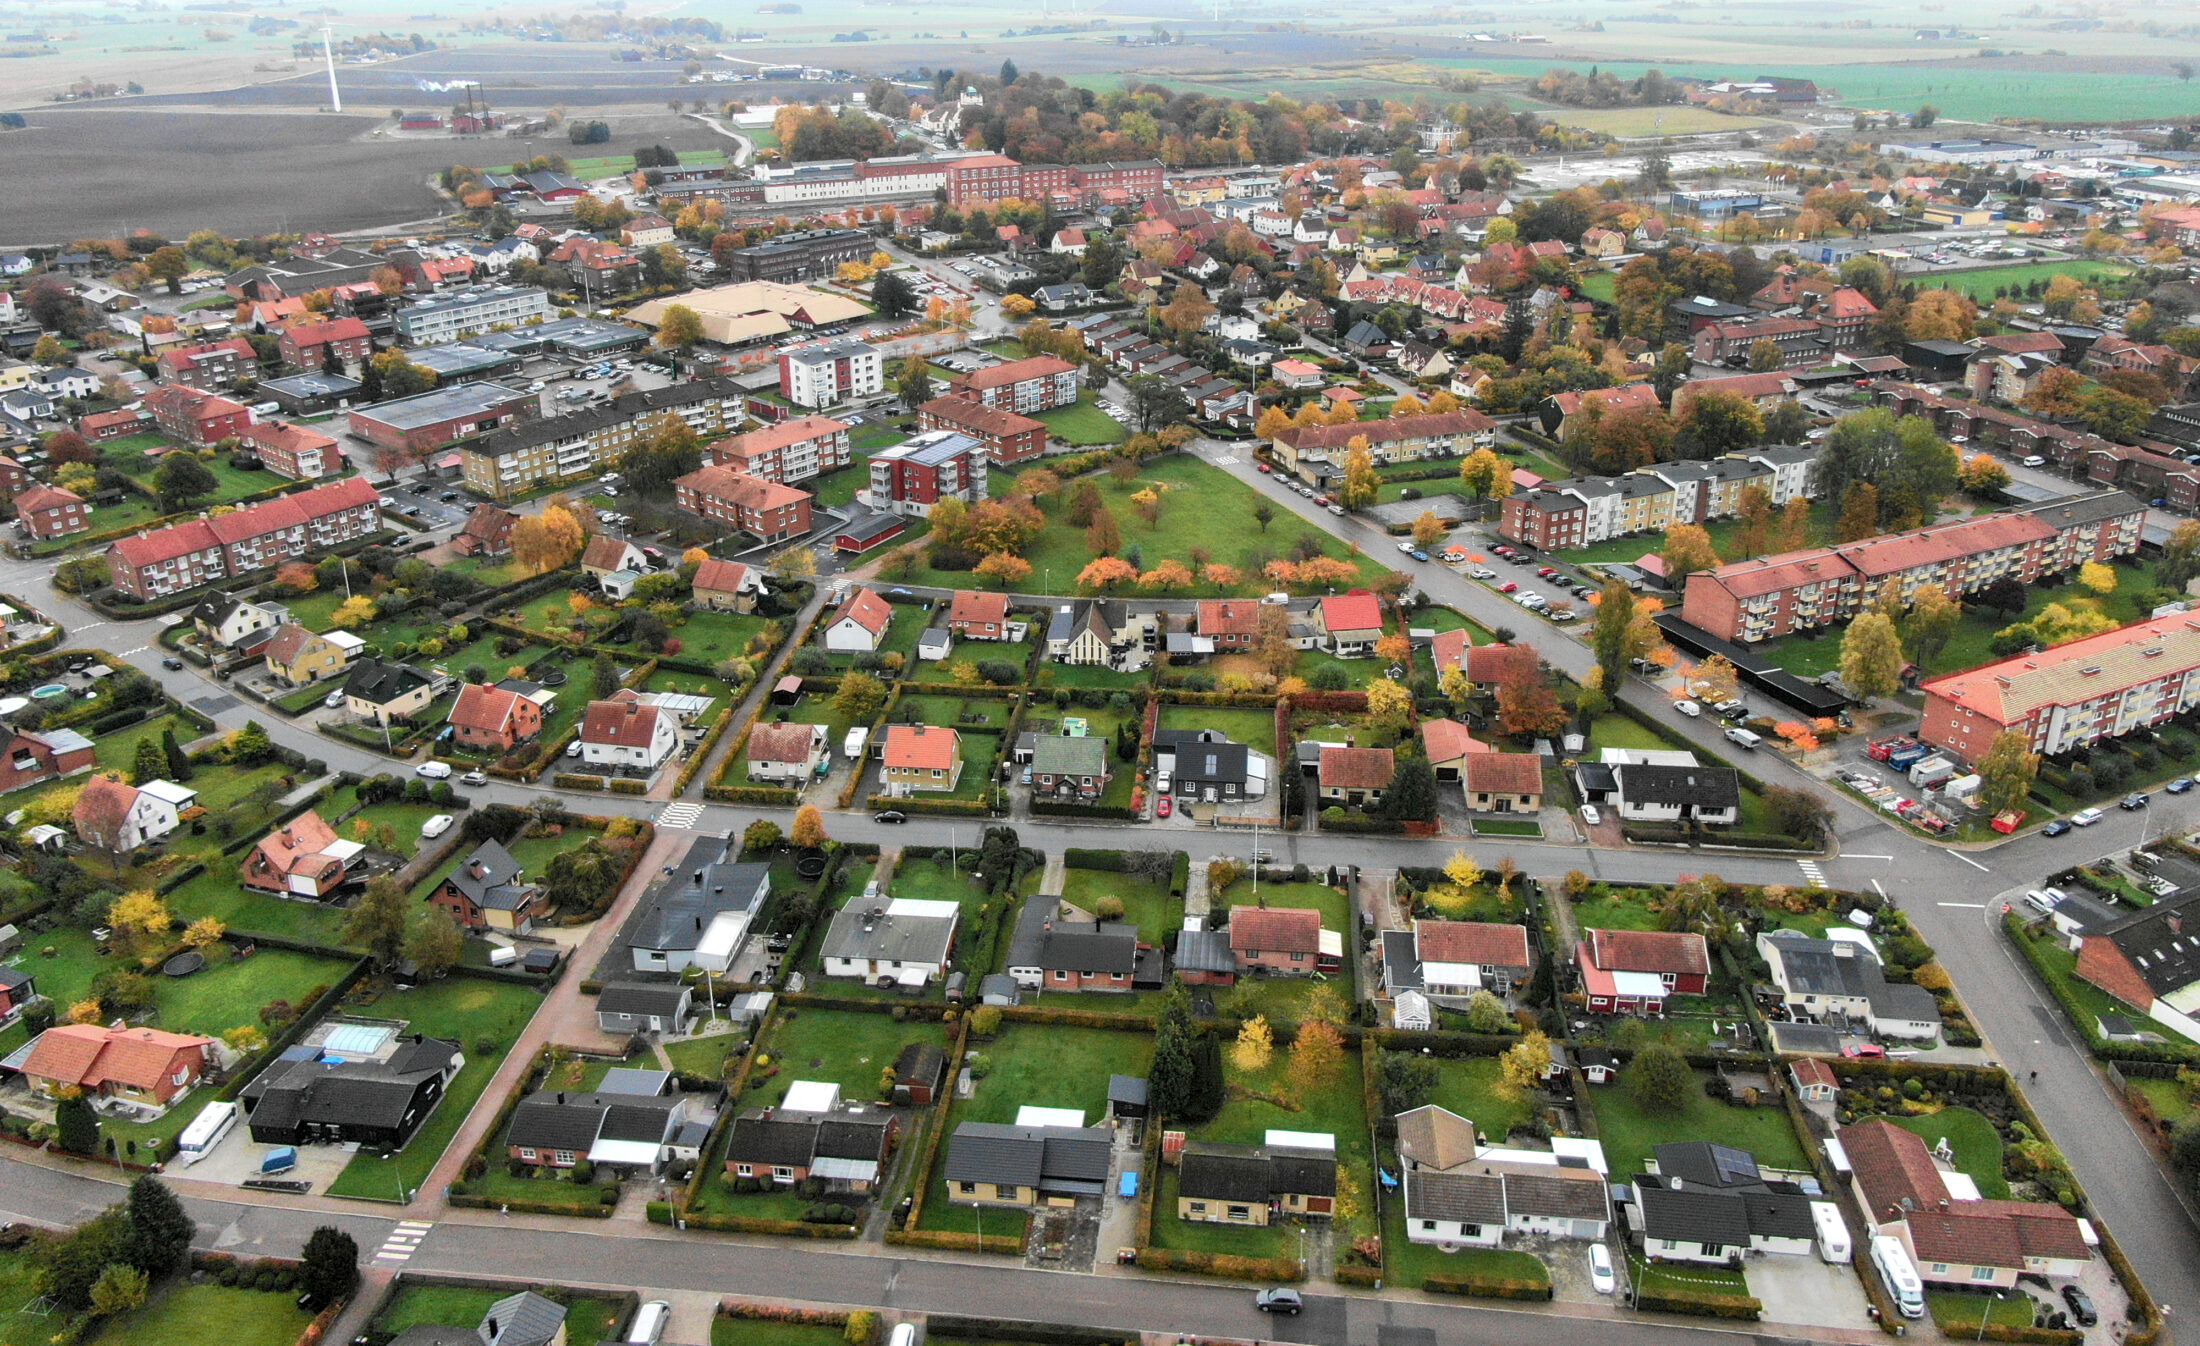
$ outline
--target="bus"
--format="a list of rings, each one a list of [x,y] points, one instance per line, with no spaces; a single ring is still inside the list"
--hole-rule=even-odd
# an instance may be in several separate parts
[[[232,1101],[218,1101],[208,1105],[185,1129],[178,1138],[176,1156],[182,1165],[188,1166],[207,1156],[236,1123],[239,1111],[238,1104]]]

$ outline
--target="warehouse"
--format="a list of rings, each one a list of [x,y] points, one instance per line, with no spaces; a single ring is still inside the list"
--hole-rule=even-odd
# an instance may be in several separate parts
[[[540,395],[493,382],[460,383],[349,412],[350,433],[382,448],[419,454],[516,421],[533,419],[540,414]]]

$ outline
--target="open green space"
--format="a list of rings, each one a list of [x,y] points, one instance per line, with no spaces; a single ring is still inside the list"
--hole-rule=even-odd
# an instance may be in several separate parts
[[[1276,716],[1272,710],[1263,708],[1184,706],[1165,704],[1160,710],[1158,728],[1188,731],[1209,729],[1222,731],[1233,742],[1241,743],[1272,758],[1276,756]]]
[[[1463,1058],[1437,1058],[1438,1084],[1429,1101],[1473,1122],[1492,1143],[1502,1145],[1513,1128],[1526,1123],[1532,1114],[1531,1099],[1511,1093],[1504,1085],[1497,1057],[1467,1057]]]
[[[1099,408],[1091,392],[1081,392],[1075,405],[1039,413],[1034,418],[1047,425],[1050,436],[1074,445],[1095,446],[1119,443],[1129,438],[1130,431]]]
[[[842,1328],[825,1325],[788,1323],[719,1316],[712,1320],[711,1346],[847,1346]],[[928,1334],[928,1340],[937,1343],[941,1338]]]
[[[769,651],[772,642],[768,639],[776,629],[783,636],[785,629],[771,619],[753,615],[719,612],[697,611],[674,625],[673,634],[682,644],[677,656],[684,661],[708,664],[735,657],[756,658]]]
[[[1702,1294],[1729,1295],[1746,1295],[1750,1293],[1744,1271],[1691,1263],[1652,1263],[1630,1249],[1628,1253],[1629,1278],[1637,1292],[1687,1296]]]
[[[347,1001],[347,1011],[407,1021],[408,1030],[457,1041],[465,1051],[467,1062],[448,1087],[444,1098],[402,1151],[389,1159],[361,1150],[332,1184],[327,1194],[394,1202],[401,1186],[407,1194],[417,1192],[542,1000],[534,989],[469,977],[453,977],[409,990],[370,990]]]
[[[838,1084],[849,1102],[868,1102],[881,1098],[881,1077],[909,1044],[928,1044],[946,1050],[952,1037],[947,1026],[935,1021],[897,1021],[888,1014],[792,1006],[781,1013],[751,1072],[752,1088],[742,1097],[741,1106],[775,1107],[795,1081],[817,1081]]]
[[[1540,1258],[1520,1250],[1465,1248],[1447,1253],[1430,1244],[1410,1242],[1406,1228],[1403,1198],[1392,1194],[1384,1200],[1383,1251],[1387,1283],[1407,1288],[1419,1288],[1430,1275],[1483,1275],[1532,1282],[1549,1280],[1549,1272]],[[1393,1156],[1387,1163],[1394,1172],[1397,1166]]]
[[[1062,897],[1073,905],[1092,913],[1105,898],[1113,898],[1123,903],[1123,922],[1137,925],[1141,941],[1159,948],[1166,932],[1182,928],[1184,900],[1171,894],[1168,882],[1157,883],[1125,873],[1069,867],[1065,872]]]
[[[1947,1107],[1928,1115],[1888,1117],[1892,1123],[1921,1137],[1932,1148],[1945,1138],[1950,1148],[1956,1168],[1973,1179],[1982,1197],[1991,1200],[2007,1200],[2011,1193],[2003,1171],[2003,1142],[1990,1119],[1969,1108]]]
[[[1614,1175],[1642,1173],[1657,1144],[1708,1139],[1750,1151],[1762,1166],[1794,1169],[1807,1167],[1807,1160],[1785,1111],[1772,1103],[1754,1108],[1717,1101],[1706,1096],[1700,1087],[1709,1074],[1696,1071],[1682,1107],[1671,1113],[1656,1113],[1642,1107],[1623,1076],[1618,1084],[1593,1088],[1586,1096],[1596,1115],[1598,1132]]]
[[[1928,1310],[1936,1325],[1953,1340],[1975,1335],[1983,1328],[2028,1329],[2033,1326],[2035,1301],[2028,1295],[2020,1292],[1976,1293],[1928,1290],[1925,1296]]]
[[[294,1294],[223,1287],[217,1284],[176,1285],[154,1296],[144,1308],[105,1319],[93,1334],[83,1339],[95,1346],[128,1346],[149,1342],[220,1342],[227,1346],[293,1346],[314,1316],[296,1304]]]
[[[1198,460],[1179,456],[1146,462],[1131,480],[1121,484],[1105,473],[1090,478],[1119,528],[1123,556],[1136,548],[1142,570],[1150,570],[1165,558],[1190,564],[1194,548],[1204,550],[1213,562],[1239,567],[1242,579],[1227,589],[1201,582],[1171,597],[1247,595],[1268,592],[1278,587],[1259,573],[1267,560],[1285,558],[1302,535],[1319,542],[1325,555],[1355,562],[1361,583],[1371,582],[1387,571],[1369,556],[1352,556],[1345,544],[1326,532],[1279,514],[1264,533],[1252,513],[1258,497],[1253,489],[1220,469]],[[1076,577],[1093,558],[1082,528],[1068,524],[1065,511],[1057,504],[1035,543],[1023,554],[1047,593],[1076,594]],[[908,584],[967,588],[974,582],[971,571],[937,571],[927,565],[913,571]],[[1130,496],[1151,485],[1162,490],[1160,513],[1151,527],[1136,514]]]
[[[370,1330],[379,1337],[393,1335],[415,1326],[448,1326],[472,1332],[490,1306],[512,1294],[510,1290],[422,1284],[402,1282],[374,1320]],[[565,1330],[566,1340],[575,1343],[608,1340],[619,1314],[619,1304],[611,1299],[575,1298],[569,1302]]]
[[[1649,894],[1644,890],[1613,887],[1599,882],[1573,904],[1576,923],[1583,930],[1596,929],[1655,931],[1665,928],[1661,918],[1651,907]]]
[[[2021,297],[2033,282],[2044,284],[2059,275],[2068,275],[2086,285],[2097,285],[2105,281],[2120,280],[2132,274],[2132,268],[2121,264],[2087,259],[2071,259],[2059,261],[2028,263],[1905,277],[1905,281],[1915,280],[1922,288],[1948,288],[1962,293],[1983,305],[1990,304],[2000,290]]]
[[[744,1044],[740,1033],[720,1033],[662,1044],[665,1054],[674,1069],[714,1080],[724,1079],[729,1060],[737,1058]]]
[[[1216,1118],[1188,1130],[1191,1140],[1254,1145],[1263,1144],[1270,1129],[1313,1132],[1335,1136],[1338,1169],[1336,1238],[1340,1245],[1359,1235],[1376,1232],[1370,1185],[1373,1180],[1369,1125],[1362,1106],[1361,1065],[1357,1050],[1347,1049],[1328,1077],[1301,1089],[1293,1078],[1289,1050],[1279,1048],[1265,1068],[1242,1071],[1224,1050],[1227,1101]],[[1158,1240],[1162,1224],[1192,1227],[1167,1218],[1173,1210],[1156,1219]],[[1273,1250],[1270,1255],[1296,1255],[1296,1246]],[[1296,1231],[1278,1229],[1295,1245]]]
[[[2174,1126],[2193,1113],[2194,1105],[2176,1080],[2139,1077],[2127,1079],[2127,1085],[2143,1095],[2159,1120]]]

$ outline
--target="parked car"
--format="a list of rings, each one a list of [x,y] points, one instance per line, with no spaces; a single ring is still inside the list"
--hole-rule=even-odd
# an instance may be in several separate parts
[[[1262,474],[1271,474],[1273,469],[1267,462],[1256,463],[1256,470]]]
[[[1312,497],[1314,504],[1322,506],[1327,506],[1330,502],[1329,497],[1325,494],[1317,494]]]
[[[421,827],[420,835],[425,838],[438,837],[450,829],[454,822],[453,816],[446,814],[437,814],[425,821]]]
[[[330,692],[322,701],[323,708],[336,708],[343,704],[345,697],[344,691],[340,688]]]
[[[1157,817],[1164,818],[1170,817],[1174,806],[1171,797],[1164,795],[1157,799],[1155,811]]]
[[[2128,794],[2119,801],[2119,809],[2126,811],[2131,811],[2147,807],[2149,799],[2147,792],[2134,792]]]
[[[2042,829],[2042,835],[2049,837],[2058,837],[2070,831],[2072,826],[2070,821],[2062,819],[2055,819],[2046,824]]]
[[[2170,781],[2164,786],[2165,792],[2172,794],[2181,794],[2192,790],[2195,782],[2189,777],[2180,777]]]
[[[1519,590],[1519,586],[1516,582],[1506,581],[1495,585],[1498,592],[1508,594],[1514,593]]]
[[[427,761],[415,767],[415,775],[431,779],[444,779],[452,776],[452,768],[448,763],[437,761]]]
[[[1593,1289],[1600,1294],[1613,1294],[1616,1290],[1616,1280],[1613,1266],[1607,1246],[1601,1242],[1591,1243],[1589,1251],[1589,1263]]]
[[[1473,578],[1479,580],[1495,580],[1498,573],[1484,566],[1476,566],[1469,569],[1468,574]]]
[[[2089,827],[2100,821],[2104,815],[2101,809],[2095,808],[2087,808],[2073,815],[2070,820],[2071,824],[2078,827]]]
[[[162,668],[172,671],[181,671],[185,666],[182,660],[172,657],[162,659]]]
[[[1586,804],[1581,806],[1580,813],[1583,821],[1592,826],[1600,824],[1601,820],[1600,810],[1595,806]]]
[[[2075,1283],[2062,1286],[2061,1296],[2068,1307],[2074,1320],[2082,1327],[2092,1327],[2099,1322],[2096,1308],[2087,1293]]]
[[[1401,554],[1412,555],[1416,550],[1416,544],[1410,540],[1406,540],[1397,543],[1397,549]]]
[[[907,815],[899,810],[884,810],[874,815],[874,822],[886,824],[901,824],[907,822]]]
[[[1410,552],[1411,558],[1417,562],[1427,562],[1430,558],[1426,552],[1416,548]]]
[[[1880,1045],[1872,1043],[1852,1043],[1842,1046],[1842,1056],[1852,1059],[1883,1059],[1886,1053]]]
[[[477,769],[469,772],[460,778],[460,783],[467,786],[474,787],[486,786],[490,781],[485,772]]]
[[[2026,467],[2044,467],[2047,463],[2046,457],[2038,455],[2030,455],[2021,460]]]
[[[1702,709],[1699,703],[1689,700],[1683,700],[1675,703],[1674,708],[1678,713],[1690,718],[1697,718],[1701,716]]]
[[[1280,1313],[1296,1316],[1303,1310],[1303,1301],[1298,1290],[1290,1288],[1269,1288],[1256,1293],[1255,1307],[1261,1311],[1273,1314]]]
[[[1333,515],[1343,517],[1346,513],[1345,508],[1341,504],[1331,503],[1324,507]]]
[[[564,755],[567,759],[581,756],[583,745],[580,739],[576,738],[567,744]]]

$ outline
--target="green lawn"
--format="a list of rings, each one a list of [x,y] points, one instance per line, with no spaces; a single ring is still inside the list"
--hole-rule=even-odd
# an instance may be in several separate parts
[[[1744,1271],[1693,1264],[1661,1264],[1648,1262],[1631,1249],[1627,1254],[1631,1282],[1639,1292],[1687,1295],[1698,1294],[1746,1295],[1750,1293]]]
[[[1068,665],[1051,662],[1041,663],[1035,685],[1042,689],[1056,687],[1118,689],[1129,690],[1147,686],[1151,680],[1151,669],[1130,673],[1121,673],[1098,665]]]
[[[1376,1231],[1369,1185],[1374,1181],[1369,1128],[1362,1104],[1361,1065],[1357,1050],[1346,1050],[1330,1078],[1299,1092],[1291,1081],[1290,1052],[1279,1048],[1266,1068],[1251,1072],[1240,1071],[1224,1049],[1229,1100],[1216,1118],[1189,1131],[1192,1140],[1259,1145],[1272,1128],[1334,1135],[1338,1160],[1339,1241]]]
[[[1403,1197],[1393,1194],[1384,1200],[1383,1249],[1387,1282],[1405,1288],[1419,1288],[1430,1274],[1459,1275],[1473,1273],[1529,1281],[1548,1281],[1549,1273],[1543,1262],[1532,1254],[1513,1250],[1466,1248],[1447,1254],[1433,1245],[1411,1242],[1406,1232]],[[1385,1161],[1394,1173],[1398,1167],[1393,1156]]]
[[[512,1292],[498,1289],[401,1283],[372,1324],[370,1330],[379,1336],[392,1336],[414,1326],[447,1326],[473,1330],[488,1308]],[[577,1298],[569,1304],[566,1325],[567,1339],[575,1344],[607,1339],[617,1319],[618,1303],[609,1299]]]
[[[930,1044],[945,1050],[952,1041],[948,1026],[935,1022],[898,1022],[887,1014],[800,1007],[783,1011],[751,1074],[752,1088],[741,1098],[741,1106],[774,1106],[784,1097],[788,1086],[799,1079],[839,1084],[849,1102],[867,1102],[879,1099],[881,1075],[910,1043]]]
[[[1663,928],[1660,918],[1651,910],[1647,891],[1598,884],[1573,905],[1577,924],[1582,929],[1602,929],[1655,931]]]
[[[411,1030],[460,1042],[467,1062],[448,1088],[445,1098],[393,1161],[360,1151],[329,1188],[328,1195],[395,1201],[399,1186],[415,1192],[432,1170],[517,1037],[542,1001],[533,989],[469,978],[451,978],[422,987],[356,998],[345,1007],[376,1017],[404,1019]]]
[[[825,1325],[807,1325],[718,1316],[713,1319],[711,1331],[711,1346],[847,1346],[842,1329]],[[940,1338],[928,1335],[928,1340],[939,1342]]]
[[[226,1346],[292,1346],[314,1316],[297,1306],[293,1294],[221,1287],[216,1284],[178,1285],[159,1294],[142,1309],[107,1319],[95,1334],[84,1339],[96,1346],[124,1346],[148,1342],[222,1342]]]
[[[740,1033],[719,1034],[664,1044],[664,1050],[674,1069],[716,1080],[724,1078],[729,1059],[736,1058],[743,1043]]]
[[[2140,1077],[2129,1080],[2128,1084],[2145,1097],[2159,1119],[2173,1126],[2194,1112],[2194,1106],[2175,1080]]]
[[[2045,283],[2060,275],[2069,275],[2084,284],[2093,285],[2107,279],[2120,279],[2131,275],[2131,268],[2124,264],[2082,259],[2047,261],[1933,274],[1928,282],[1921,278],[1920,283],[1928,288],[1955,289],[1986,307],[1996,297],[1997,291],[2009,290],[2020,296],[2033,281]]]
[[[1298,1261],[1303,1237],[1298,1226],[1279,1221],[1268,1226],[1192,1221],[1179,1217],[1179,1169],[1164,1165],[1158,1178],[1152,1243],[1158,1248],[1250,1257],[1284,1257]]]
[[[674,636],[682,643],[678,658],[707,665],[732,657],[757,657],[769,651],[786,633],[783,624],[760,616],[715,612],[695,612],[674,627]]]
[[[1124,922],[1137,924],[1140,940],[1159,947],[1166,932],[1182,928],[1184,900],[1171,894],[1168,882],[1156,883],[1127,874],[1077,868],[1066,869],[1062,896],[1072,904],[1091,912],[1104,897],[1115,897],[1124,903]]]
[[[190,502],[190,508],[195,510],[236,501],[246,496],[287,484],[286,479],[267,469],[243,469],[232,466],[225,455],[216,454],[211,461],[201,462],[220,484],[213,492]],[[151,488],[160,459],[141,460],[140,469],[130,474]],[[322,480],[335,481],[345,474],[340,472]]]
[[[1719,1102],[1706,1097],[1700,1086],[1708,1074],[1696,1071],[1683,1108],[1671,1114],[1654,1114],[1639,1106],[1623,1077],[1621,1083],[1593,1088],[1586,1096],[1595,1111],[1599,1135],[1614,1176],[1641,1174],[1656,1144],[1709,1139],[1751,1151],[1762,1166],[1803,1169],[1808,1162],[1785,1112],[1772,1104],[1752,1109]]]
[[[1587,547],[1555,553],[1567,562],[1576,565],[1607,563],[1631,563],[1646,554],[1660,552],[1664,546],[1662,533],[1648,533],[1613,539]],[[1738,518],[1726,518],[1707,522],[1704,529],[1721,557],[1731,561],[1740,559],[1738,541],[1742,524]],[[1835,502],[1819,501],[1812,504],[1808,545],[1822,545],[1832,542],[1838,511]]]
[[[35,1243],[22,1250],[0,1253],[0,1346],[44,1346],[60,1325],[51,1319],[21,1314],[22,1308],[39,1295],[39,1282],[42,1271]]]
[[[1994,1294],[1928,1290],[1926,1294],[1927,1307],[1936,1325],[1952,1339],[1959,1340],[1976,1335],[1983,1324],[2002,1328],[2027,1329],[2033,1326],[2035,1300],[2020,1292],[2001,1292],[2006,1298]]]
[[[1143,464],[1139,475],[1120,485],[1105,473],[1092,478],[1118,527],[1125,557],[1135,547],[1142,569],[1151,570],[1164,558],[1190,563],[1193,548],[1203,548],[1214,562],[1239,567],[1244,578],[1226,590],[1203,582],[1173,596],[1251,595],[1272,591],[1276,586],[1258,574],[1265,561],[1285,556],[1302,535],[1316,539],[1327,556],[1356,561],[1362,582],[1370,582],[1387,571],[1381,563],[1366,556],[1351,557],[1345,544],[1326,532],[1280,515],[1264,533],[1251,514],[1257,499],[1254,490],[1222,470],[1195,459],[1174,457]],[[1082,528],[1070,526],[1058,505],[1036,542],[1024,555],[1047,592],[1077,594],[1076,577],[1093,558]],[[968,571],[939,571],[921,565],[907,579],[908,584],[970,587],[974,578]],[[1150,485],[1163,489],[1161,511],[1151,528],[1135,514],[1129,497]]]
[[[1504,1087],[1496,1057],[1469,1057],[1465,1058],[1436,1058],[1439,1074],[1437,1087],[1429,1101],[1469,1120],[1494,1144],[1502,1145],[1513,1127],[1526,1123],[1532,1112],[1530,1100],[1508,1093]]]
[[[1095,446],[1119,443],[1129,438],[1130,431],[1099,408],[1092,392],[1081,392],[1076,405],[1039,413],[1034,418],[1047,425],[1050,436],[1062,439],[1072,445]]]
[[[1929,1115],[1890,1117],[1892,1123],[1923,1138],[1930,1148],[1945,1138],[1951,1147],[1956,1168],[1974,1179],[1982,1197],[1991,1200],[2007,1200],[2011,1194],[2002,1168],[2003,1141],[1990,1120],[1969,1108],[1948,1107]]]
[[[1272,758],[1276,756],[1275,714],[1269,709],[1165,705],[1161,710],[1158,722],[1160,728],[1182,730],[1214,729],[1224,732],[1232,742],[1241,743]]]
[[[956,941],[956,958],[959,963],[971,955],[972,938],[982,911],[990,905],[1008,903],[1011,909],[1005,913],[1001,945],[1004,950],[1013,919],[1013,898],[989,897],[986,885],[972,878],[977,852],[967,848],[930,857],[906,857],[897,864],[887,886],[892,896],[920,900],[957,902],[962,910]],[[965,767],[963,784],[967,786],[978,765],[974,763]],[[993,969],[971,969],[974,978]],[[960,839],[975,841],[976,828]]]

